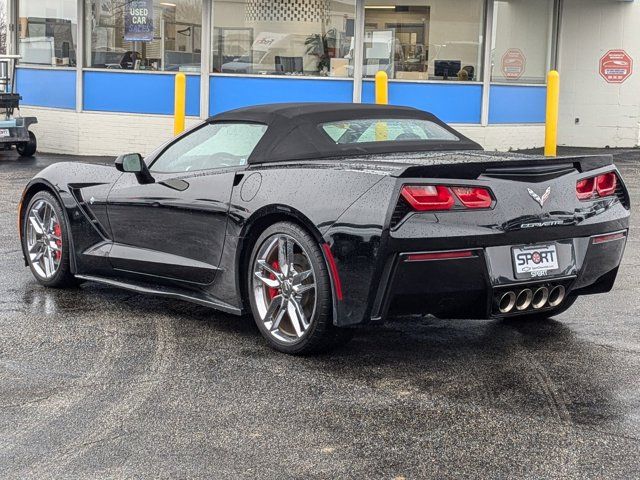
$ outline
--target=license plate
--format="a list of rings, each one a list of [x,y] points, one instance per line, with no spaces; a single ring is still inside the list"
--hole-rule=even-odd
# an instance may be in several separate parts
[[[0,137],[8,137],[10,136],[10,132],[9,129],[0,129]]]
[[[556,245],[536,245],[538,246],[516,247],[512,249],[514,265],[517,278],[530,277],[541,277],[556,273],[559,269],[559,265]]]

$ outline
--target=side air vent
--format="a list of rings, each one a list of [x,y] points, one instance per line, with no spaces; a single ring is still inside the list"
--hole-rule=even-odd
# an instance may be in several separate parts
[[[620,202],[626,209],[630,209],[630,199],[628,194],[626,190],[621,181],[618,181],[617,184],[615,194],[618,198]]]
[[[412,211],[410,204],[405,200],[403,196],[400,196],[398,202],[394,211],[392,215],[390,227],[393,228],[397,226],[406,216],[406,215]]]
[[[108,239],[109,235],[104,230],[102,226],[91,210],[87,205],[83,197],[81,190],[78,188],[71,187],[70,190],[71,194],[75,197],[79,208],[91,223],[98,232],[103,238]]]

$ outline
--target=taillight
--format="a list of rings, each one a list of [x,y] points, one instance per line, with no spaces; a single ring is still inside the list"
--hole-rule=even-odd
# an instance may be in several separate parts
[[[590,199],[594,196],[595,192],[595,178],[589,178],[587,179],[582,179],[577,182],[576,187],[577,197],[581,200],[585,200]]]
[[[456,203],[456,197],[460,200],[460,204],[467,209],[475,209],[490,208],[493,202],[493,197],[488,189],[480,187],[451,187],[439,185],[404,185],[401,191],[403,198],[417,211],[444,211],[453,209]]]
[[[579,180],[576,184],[576,193],[579,200],[589,200],[598,197],[607,197],[615,194],[617,186],[618,178],[615,172],[609,172],[595,177],[592,177]]]
[[[617,185],[617,176],[614,172],[610,172],[605,174],[601,175],[596,178],[596,187],[598,194],[602,197],[613,195],[615,193]]]
[[[487,189],[478,187],[453,187],[453,191],[465,207],[473,209],[490,208],[493,200],[490,193]]]
[[[401,193],[407,202],[417,211],[436,211],[449,210],[454,206],[455,202],[454,198],[449,188],[442,186],[403,186]]]

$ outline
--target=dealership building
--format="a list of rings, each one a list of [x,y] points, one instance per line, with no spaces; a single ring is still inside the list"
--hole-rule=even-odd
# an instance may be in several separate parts
[[[640,1],[604,0],[8,0],[9,52],[22,55],[15,84],[23,98],[22,115],[37,115],[39,123],[33,126],[41,151],[80,154],[111,155],[127,151],[146,153],[173,135],[174,77],[180,71],[187,77],[187,126],[211,115],[242,106],[276,102],[305,101],[373,102],[374,93],[373,75],[383,69],[389,76],[389,103],[431,111],[489,149],[529,148],[543,145],[547,71],[558,68],[561,76],[560,145],[634,147],[640,143],[640,72],[634,72],[634,59],[640,59]]]

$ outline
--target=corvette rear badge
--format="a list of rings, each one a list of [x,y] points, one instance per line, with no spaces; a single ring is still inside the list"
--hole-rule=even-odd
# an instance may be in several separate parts
[[[529,194],[541,207],[542,208],[547,200],[550,196],[551,192],[551,187],[548,187],[545,192],[542,196],[540,196],[531,189],[529,188],[527,189]]]

